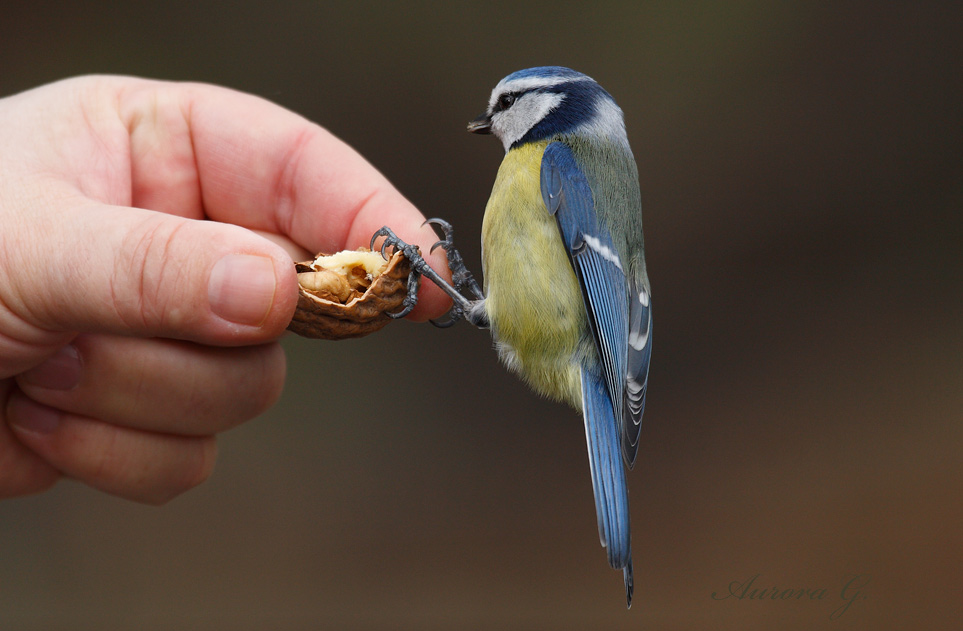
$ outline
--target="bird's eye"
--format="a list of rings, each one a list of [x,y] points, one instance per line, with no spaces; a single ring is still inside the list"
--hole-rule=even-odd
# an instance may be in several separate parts
[[[506,93],[499,96],[497,103],[497,111],[505,110],[511,107],[516,99],[515,95],[510,93]]]

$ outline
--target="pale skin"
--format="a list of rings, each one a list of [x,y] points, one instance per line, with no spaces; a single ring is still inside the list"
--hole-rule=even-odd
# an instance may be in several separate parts
[[[41,492],[67,476],[110,494],[159,505],[207,479],[216,458],[215,435],[263,412],[279,398],[285,376],[285,357],[277,341],[294,313],[298,287],[292,260],[367,244],[372,234],[384,224],[426,253],[436,237],[421,213],[360,155],[319,126],[260,98],[209,85],[158,82],[126,77],[80,77],[0,99],[0,498]],[[442,316],[450,302],[433,284],[425,283],[413,319]],[[434,269],[447,269],[440,249],[428,259]]]

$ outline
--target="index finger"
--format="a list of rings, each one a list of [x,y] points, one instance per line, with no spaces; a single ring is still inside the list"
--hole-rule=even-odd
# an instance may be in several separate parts
[[[431,228],[423,225],[425,218],[395,187],[362,156],[325,129],[265,99],[223,88],[202,84],[143,82],[123,90],[120,109],[131,133],[132,188],[136,197],[153,198],[157,191],[153,181],[161,171],[168,186],[172,179],[196,183],[198,210],[211,219],[287,236],[310,252],[329,252],[367,246],[372,234],[386,224],[403,240],[419,245],[430,265],[447,276],[447,265],[443,253],[428,254],[437,237]],[[446,309],[450,299],[430,283],[424,283],[415,318],[438,317]],[[183,170],[197,173],[170,178],[171,163],[179,157]],[[170,127],[186,123],[186,133],[172,133]],[[139,145],[148,145],[150,150],[139,150]]]

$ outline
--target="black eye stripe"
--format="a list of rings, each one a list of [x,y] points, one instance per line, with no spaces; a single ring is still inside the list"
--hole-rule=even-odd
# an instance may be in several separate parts
[[[493,113],[505,110],[511,107],[516,100],[517,96],[513,93],[504,93],[498,97],[498,98],[493,109]]]

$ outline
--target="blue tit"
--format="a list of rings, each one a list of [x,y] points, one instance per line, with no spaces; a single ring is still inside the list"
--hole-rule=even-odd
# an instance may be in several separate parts
[[[414,277],[423,272],[454,297],[452,321],[464,317],[474,324],[490,328],[500,359],[537,392],[582,410],[600,538],[612,567],[623,571],[627,602],[631,606],[633,582],[629,508],[625,469],[633,466],[638,450],[641,419],[644,410],[651,345],[650,289],[644,259],[642,219],[637,167],[627,139],[622,112],[608,92],[588,76],[564,67],[536,67],[509,74],[494,87],[485,113],[469,123],[468,131],[497,136],[506,150],[486,208],[482,226],[483,285],[478,287],[452,245],[450,224],[431,219],[446,232],[445,246],[453,276],[453,288],[424,265],[415,265]]]

